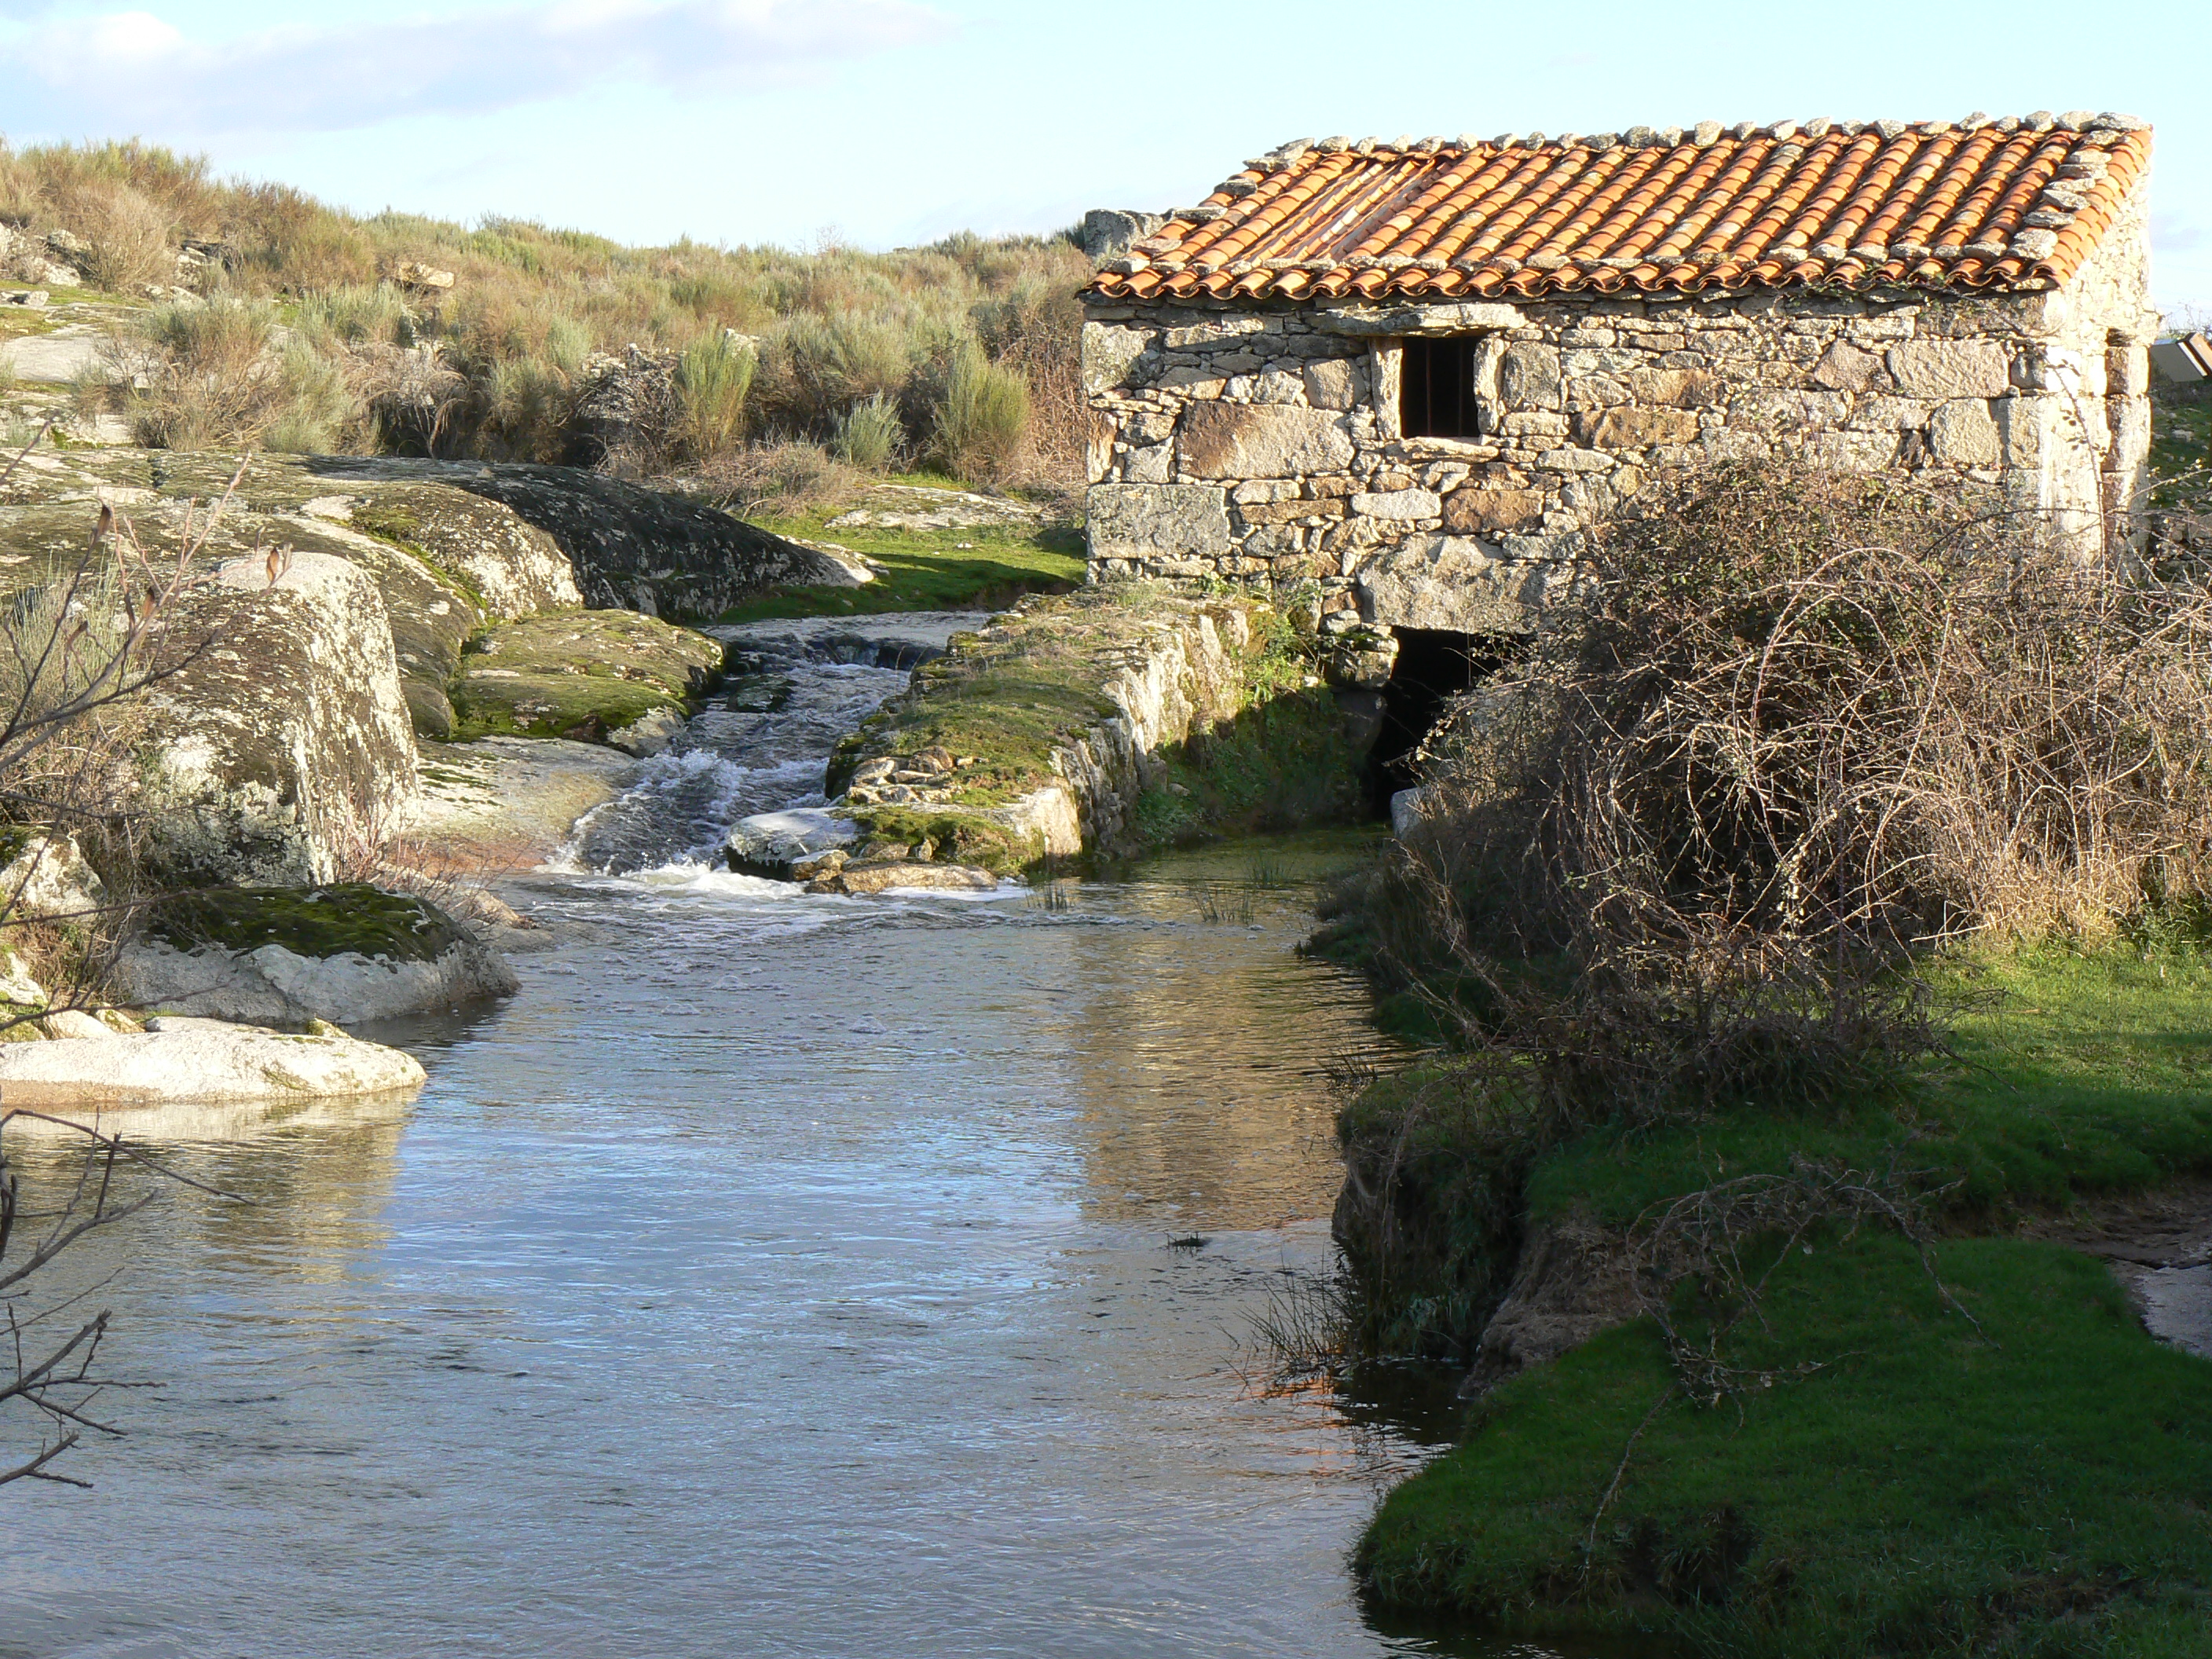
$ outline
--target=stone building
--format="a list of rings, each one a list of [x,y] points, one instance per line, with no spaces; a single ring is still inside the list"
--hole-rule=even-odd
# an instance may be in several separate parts
[[[2146,191],[2150,132],[2124,115],[2045,114],[1948,124],[1808,122],[1583,136],[1294,143],[1246,164],[1197,206],[1165,216],[1092,215],[1102,264],[1086,290],[1082,369],[1091,411],[1088,538],[1092,574],[1200,577],[1317,594],[1332,623],[1482,635],[1516,629],[1571,569],[1587,530],[1657,469],[1711,458],[1793,453],[1835,468],[1960,472],[2041,514],[2085,551],[2135,544],[2148,442]]]

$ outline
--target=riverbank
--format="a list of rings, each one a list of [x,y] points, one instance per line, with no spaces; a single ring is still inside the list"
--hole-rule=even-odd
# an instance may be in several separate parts
[[[1670,1131],[1583,1136],[1534,1159],[1503,1216],[1471,1213],[1474,1184],[1435,1146],[1413,1179],[1460,1196],[1439,1229],[1492,1239],[1492,1299],[1532,1246],[1550,1248],[1549,1284],[1514,1283],[1515,1335],[1583,1340],[1498,1382],[1471,1407],[1462,1446],[1390,1495],[1360,1544],[1357,1571],[1378,1605],[1462,1614],[1515,1630],[1666,1632],[1741,1656],[2073,1652],[2163,1656],[2197,1652],[2212,1583],[2212,1539],[2197,1510],[2212,1463],[2212,1364],[2155,1339],[2100,1255],[2191,1273],[2212,1251],[2212,1208],[2197,1188],[2130,1227],[2129,1200],[2212,1171],[2212,965],[2200,950],[2081,954],[2051,950],[1957,964],[1945,988],[1975,1000],[1958,1014],[1957,1060],[1935,1066],[1911,1096],[1817,1121],[1743,1110]],[[1814,1225],[1785,1258],[1773,1228],[1744,1245],[1766,1289],[1727,1359],[1738,1376],[1711,1399],[1694,1400],[1656,1322],[1626,1283],[1637,1232],[1687,1195],[1800,1176],[1807,1170],[1913,1171],[1938,1196],[1922,1249],[1876,1218]],[[1403,1133],[1417,1074],[1376,1087],[1346,1116],[1346,1133],[1371,1152]],[[1681,1328],[1711,1332],[1727,1307],[1684,1290],[1670,1305]],[[2185,1334],[2212,1353],[2212,1326]]]

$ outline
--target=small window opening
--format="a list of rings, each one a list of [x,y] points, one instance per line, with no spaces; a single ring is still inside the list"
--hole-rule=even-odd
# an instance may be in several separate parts
[[[1477,335],[1405,338],[1402,347],[1401,384],[1401,433],[1407,437],[1479,438],[1488,435],[1494,426],[1492,400],[1483,397],[1477,380],[1485,361],[1486,337]]]

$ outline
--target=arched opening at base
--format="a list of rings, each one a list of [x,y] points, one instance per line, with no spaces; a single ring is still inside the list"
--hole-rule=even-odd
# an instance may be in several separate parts
[[[1450,698],[1465,693],[1496,672],[1520,647],[1518,636],[1402,628],[1392,629],[1398,647],[1390,678],[1382,689],[1384,710],[1381,729],[1366,763],[1366,784],[1370,802],[1378,812],[1387,814],[1390,796],[1419,782],[1413,759]]]

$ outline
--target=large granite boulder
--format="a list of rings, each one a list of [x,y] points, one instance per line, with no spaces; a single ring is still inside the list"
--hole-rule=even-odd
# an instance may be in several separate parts
[[[106,498],[128,511],[217,500],[235,475],[234,507],[246,514],[341,523],[399,550],[434,569],[493,618],[505,619],[579,606],[584,602],[568,558],[554,538],[494,499],[404,472],[382,477],[376,468],[410,465],[344,457],[337,476],[325,458],[264,454],[253,456],[240,474],[239,457],[218,453],[118,449],[33,455],[45,465],[22,485],[40,502]]]
[[[127,942],[118,958],[115,983],[123,1000],[142,1008],[300,1030],[315,1020],[351,1024],[448,1007],[514,991],[517,980],[502,959],[441,908],[421,897],[349,884],[302,890],[214,889],[174,896],[152,908],[142,933]]]
[[[143,856],[158,879],[180,884],[243,879],[261,885],[304,885],[331,879],[343,860],[405,826],[420,787],[414,738],[382,597],[374,580],[355,564],[324,553],[295,551],[271,579],[267,559],[222,560],[183,599],[168,629],[172,647],[193,647],[177,671],[142,694],[146,721],[140,789],[144,817]]]
[[[249,508],[235,503],[208,526],[202,511],[192,514],[203,568],[233,560],[267,574],[269,556],[321,556],[355,566],[374,584],[380,598],[410,720],[427,737],[449,736],[454,721],[448,690],[465,641],[483,624],[483,607],[469,586],[419,553],[339,521],[288,508]],[[96,504],[88,500],[71,500],[0,511],[0,588],[17,589],[67,580],[83,555]],[[185,531],[184,504],[157,496],[138,502],[124,495],[120,505],[131,514],[138,538],[158,564],[166,565]]]
[[[711,618],[769,589],[783,586],[851,585],[853,565],[830,553],[788,541],[689,498],[579,469],[523,464],[457,463],[403,459],[328,457],[307,463],[333,488],[399,482],[444,486],[498,502],[550,538],[569,559],[585,604],[684,620]]]

